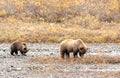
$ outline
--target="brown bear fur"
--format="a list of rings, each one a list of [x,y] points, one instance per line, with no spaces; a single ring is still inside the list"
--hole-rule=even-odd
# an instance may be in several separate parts
[[[26,56],[27,51],[28,53],[28,49],[26,43],[17,41],[16,41],[12,43],[10,48],[11,50],[11,55],[15,56],[14,55],[14,52],[17,56],[19,50],[23,56],[24,54]]]
[[[80,39],[75,40],[71,39],[67,39],[63,41],[60,43],[60,52],[61,58],[64,58],[65,54],[68,59],[69,57],[71,52],[73,52],[74,58],[77,57],[78,52],[80,57],[81,56],[82,57],[86,52],[88,48],[87,47],[84,42]]]

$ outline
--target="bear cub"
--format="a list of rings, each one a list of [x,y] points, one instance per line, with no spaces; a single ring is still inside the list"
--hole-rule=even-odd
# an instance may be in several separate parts
[[[28,51],[28,49],[26,44],[27,43],[23,42],[16,41],[12,43],[10,48],[11,50],[11,55],[15,56],[14,55],[14,52],[17,56],[18,55],[18,51],[20,51],[22,55],[26,56],[26,54]]]

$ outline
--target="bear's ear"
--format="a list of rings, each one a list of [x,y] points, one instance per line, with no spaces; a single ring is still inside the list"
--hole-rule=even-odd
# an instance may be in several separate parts
[[[88,47],[87,50],[89,49]]]
[[[22,42],[24,43],[22,44],[26,46],[26,43]]]

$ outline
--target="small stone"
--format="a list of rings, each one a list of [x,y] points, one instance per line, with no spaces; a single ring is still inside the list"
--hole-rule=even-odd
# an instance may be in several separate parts
[[[3,51],[5,52],[7,50],[4,49]]]
[[[3,58],[6,58],[6,56],[3,56]]]
[[[14,67],[12,64],[11,67]]]
[[[6,70],[8,71],[6,72],[11,72],[13,70],[10,68]]]
[[[80,66],[77,66],[76,69],[80,69]]]
[[[34,57],[34,55],[31,56]]]
[[[50,53],[50,55],[53,55],[53,53]]]
[[[16,71],[21,71],[23,69],[19,67],[14,69]]]

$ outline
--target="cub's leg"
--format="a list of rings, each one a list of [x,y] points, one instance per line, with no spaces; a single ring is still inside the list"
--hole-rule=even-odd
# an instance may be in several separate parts
[[[15,54],[18,55],[18,51],[15,51]]]
[[[15,56],[14,55],[14,51],[11,50],[11,55]]]
[[[23,56],[27,56],[24,52],[20,51]]]

